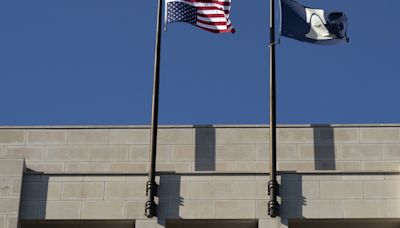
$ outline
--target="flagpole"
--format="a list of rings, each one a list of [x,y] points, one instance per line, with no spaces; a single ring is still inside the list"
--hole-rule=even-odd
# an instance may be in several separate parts
[[[270,217],[274,217],[279,216],[279,205],[277,201],[277,196],[279,193],[279,186],[276,179],[276,164],[277,162],[276,149],[276,91],[275,93],[276,86],[275,75],[276,77],[276,63],[275,59],[276,55],[275,50],[275,4],[274,0],[270,0],[270,42],[269,46],[270,52],[270,110],[269,141],[269,150],[270,158],[269,163],[270,175],[270,179],[268,183],[268,193],[270,197],[270,200],[268,204],[268,213]]]
[[[162,0],[158,0],[157,21],[156,37],[156,41],[154,69],[153,94],[152,99],[152,111],[151,130],[150,134],[151,136],[149,153],[148,182],[147,180],[146,191],[147,201],[145,205],[145,214],[147,218],[151,218],[156,216],[157,206],[154,200],[155,196],[157,193],[157,185],[155,181],[156,163],[157,141],[158,119],[158,111],[159,89],[160,67],[161,38],[162,12]]]

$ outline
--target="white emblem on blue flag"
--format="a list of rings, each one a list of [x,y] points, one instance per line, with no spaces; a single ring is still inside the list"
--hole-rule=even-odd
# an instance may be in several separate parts
[[[345,41],[349,41],[347,34],[347,30],[348,24],[346,15],[342,12],[333,12],[322,9],[307,7],[300,4],[295,0],[280,0],[281,6],[281,35],[284,36],[301,41],[318,44],[336,44]]]
[[[306,20],[309,25],[310,23],[310,30],[305,36],[308,38],[316,40],[329,40],[334,39],[337,37],[333,34],[331,34],[326,26],[327,22],[326,23],[325,17],[324,10],[320,9],[317,9],[305,8],[306,14]]]

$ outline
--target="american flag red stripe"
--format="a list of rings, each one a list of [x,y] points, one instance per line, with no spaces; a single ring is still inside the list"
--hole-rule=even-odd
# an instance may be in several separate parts
[[[214,33],[223,33],[230,32],[234,33],[235,31],[230,20],[230,14],[231,0],[166,0],[166,2],[179,2],[195,7],[197,10],[197,19],[195,25],[198,27]]]

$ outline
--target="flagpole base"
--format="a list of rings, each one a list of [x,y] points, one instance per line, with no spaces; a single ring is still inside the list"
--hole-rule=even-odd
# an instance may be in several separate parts
[[[155,203],[156,202],[148,201],[147,201],[145,205],[145,216],[148,218],[154,218],[152,217],[156,216],[157,206]]]
[[[268,195],[270,196],[270,200],[268,203],[268,215],[273,218],[279,216],[279,204],[276,199],[277,199],[277,195],[279,194],[279,185],[276,180],[272,180],[268,182]]]
[[[148,218],[152,218],[155,216],[156,216],[157,209],[157,205],[154,200],[154,196],[157,195],[157,184],[153,181],[148,181],[146,187],[146,195],[148,200],[147,201],[145,205],[145,216]]]
[[[274,201],[269,201],[268,206],[268,215],[273,218],[277,217],[278,215],[279,217],[279,204],[276,200]]]

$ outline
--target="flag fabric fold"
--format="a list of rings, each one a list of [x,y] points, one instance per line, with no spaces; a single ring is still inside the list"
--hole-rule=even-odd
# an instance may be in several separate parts
[[[165,14],[165,24],[177,22],[185,22],[214,33],[224,33],[229,32],[234,33],[235,31],[230,20],[230,14],[231,0],[165,0],[166,7]]]
[[[281,0],[281,35],[287,37],[305,42],[321,44],[333,44],[349,40],[347,33],[348,22],[345,14],[341,12],[328,12],[322,9],[309,8],[300,4],[294,0]]]

